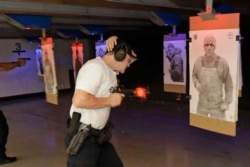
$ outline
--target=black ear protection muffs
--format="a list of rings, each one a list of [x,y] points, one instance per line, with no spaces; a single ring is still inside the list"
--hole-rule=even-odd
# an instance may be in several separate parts
[[[123,61],[128,53],[129,49],[128,51],[128,47],[127,44],[123,42],[124,43],[118,44],[117,45],[114,49],[114,56],[116,61]]]

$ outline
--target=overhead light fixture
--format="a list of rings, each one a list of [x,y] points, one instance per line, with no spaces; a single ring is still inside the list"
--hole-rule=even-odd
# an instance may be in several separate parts
[[[104,34],[106,31],[106,26],[98,25],[81,25],[80,30],[81,31],[86,34],[89,35],[97,35]]]
[[[159,26],[165,26],[165,24],[164,20],[163,20],[154,12],[150,12],[150,14],[149,19],[155,24]]]
[[[7,21],[8,22],[12,25],[20,29],[25,29],[26,27],[17,21],[13,19],[7,15],[4,14],[2,15]]]
[[[86,28],[82,26],[81,25],[80,32],[81,30],[84,34],[88,35],[91,35],[91,32]]]
[[[16,14],[3,14],[3,18],[4,16],[8,22],[13,25],[21,29],[46,29],[50,28],[51,22],[49,17],[45,16],[32,15]]]

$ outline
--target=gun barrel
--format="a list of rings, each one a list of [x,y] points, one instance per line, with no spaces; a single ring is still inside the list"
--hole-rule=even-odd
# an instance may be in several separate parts
[[[125,89],[115,88],[111,88],[110,92],[113,93],[122,93],[126,95],[127,94],[131,94],[135,91],[132,89]]]
[[[17,59],[24,60],[31,60],[31,58],[27,57],[23,57],[25,58],[19,58]]]

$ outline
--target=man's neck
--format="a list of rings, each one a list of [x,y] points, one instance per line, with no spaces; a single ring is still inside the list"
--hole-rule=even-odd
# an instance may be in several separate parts
[[[206,56],[205,54],[205,61],[207,62],[211,62],[215,60],[216,56],[214,53],[212,56]]]

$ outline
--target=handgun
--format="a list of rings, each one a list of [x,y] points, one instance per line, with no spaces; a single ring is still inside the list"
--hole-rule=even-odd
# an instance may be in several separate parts
[[[144,100],[148,98],[148,94],[150,93],[148,89],[148,88],[141,87],[137,87],[134,89],[127,89],[119,87],[112,87],[110,90],[111,93],[121,93],[125,94],[125,97],[136,97],[140,99],[143,99]]]
[[[134,96],[134,90],[132,89],[128,89],[117,87],[112,87],[110,90],[111,93],[122,93],[126,95],[124,96]]]

